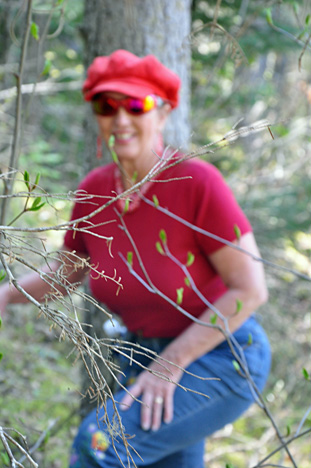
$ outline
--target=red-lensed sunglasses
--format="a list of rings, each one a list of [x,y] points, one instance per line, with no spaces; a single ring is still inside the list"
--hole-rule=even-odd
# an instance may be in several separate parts
[[[95,96],[92,100],[92,107],[95,114],[103,116],[113,116],[117,114],[119,108],[122,107],[129,113],[133,115],[141,115],[150,111],[158,106],[162,101],[161,99],[157,97],[152,95],[147,95],[144,99],[128,97],[121,99],[117,99],[110,97],[103,93]]]

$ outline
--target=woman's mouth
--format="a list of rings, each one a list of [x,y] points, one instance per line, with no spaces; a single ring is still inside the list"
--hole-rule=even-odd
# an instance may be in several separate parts
[[[118,143],[123,144],[129,142],[133,137],[134,136],[133,133],[125,132],[123,133],[118,133],[114,134],[115,138],[115,142]]]

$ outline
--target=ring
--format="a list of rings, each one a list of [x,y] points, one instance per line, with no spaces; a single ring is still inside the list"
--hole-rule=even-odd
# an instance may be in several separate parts
[[[159,396],[157,396],[156,398],[155,396],[154,402],[157,404],[163,404],[163,397]]]

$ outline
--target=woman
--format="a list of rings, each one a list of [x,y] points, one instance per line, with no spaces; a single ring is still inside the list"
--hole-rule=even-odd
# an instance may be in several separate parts
[[[108,276],[113,276],[115,270],[122,279],[122,290],[113,282],[90,276],[90,285],[94,296],[122,318],[129,331],[131,341],[157,352],[162,361],[135,354],[136,365],[129,360],[125,362],[123,383],[130,391],[121,390],[114,398],[119,403],[124,433],[134,437],[129,440],[130,448],[126,448],[119,436],[113,444],[104,422],[106,416],[113,420],[113,407],[110,401],[105,411],[93,412],[82,422],[74,444],[70,464],[70,468],[116,467],[127,466],[128,452],[138,467],[160,468],[203,468],[204,439],[242,414],[254,402],[254,393],[242,372],[233,365],[234,356],[222,332],[215,327],[205,326],[215,322],[224,329],[227,322],[233,335],[233,348],[239,353],[243,348],[246,365],[256,386],[261,390],[266,382],[270,364],[270,350],[265,334],[253,316],[254,310],[268,299],[262,264],[243,252],[247,251],[253,256],[260,256],[250,225],[218,171],[211,165],[195,159],[182,160],[182,154],[171,159],[166,151],[167,167],[126,199],[122,197],[84,223],[79,223],[77,232],[67,231],[65,238],[65,248],[91,258],[91,263]],[[169,114],[178,104],[179,78],[152,56],[140,58],[124,50],[119,50],[106,57],[99,57],[91,64],[83,89],[85,99],[91,102],[99,128],[99,135],[112,150],[114,163],[95,169],[80,184],[79,189],[93,195],[92,202],[76,202],[71,219],[79,219],[90,214],[109,199],[142,180],[161,159],[163,152],[162,132]],[[22,283],[26,290],[41,298],[48,287],[31,275]],[[12,290],[6,293],[6,302],[17,302],[21,297]],[[105,236],[113,238],[111,256],[104,240]],[[82,277],[82,272],[75,272],[69,279],[74,282]],[[236,243],[237,226],[239,233],[239,250],[227,244]],[[177,302],[193,319],[176,309]]]

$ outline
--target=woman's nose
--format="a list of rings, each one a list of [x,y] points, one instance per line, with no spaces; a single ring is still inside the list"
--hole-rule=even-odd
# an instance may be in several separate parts
[[[130,121],[130,115],[123,107],[119,107],[115,116],[115,122],[119,125],[124,125],[129,123]]]

